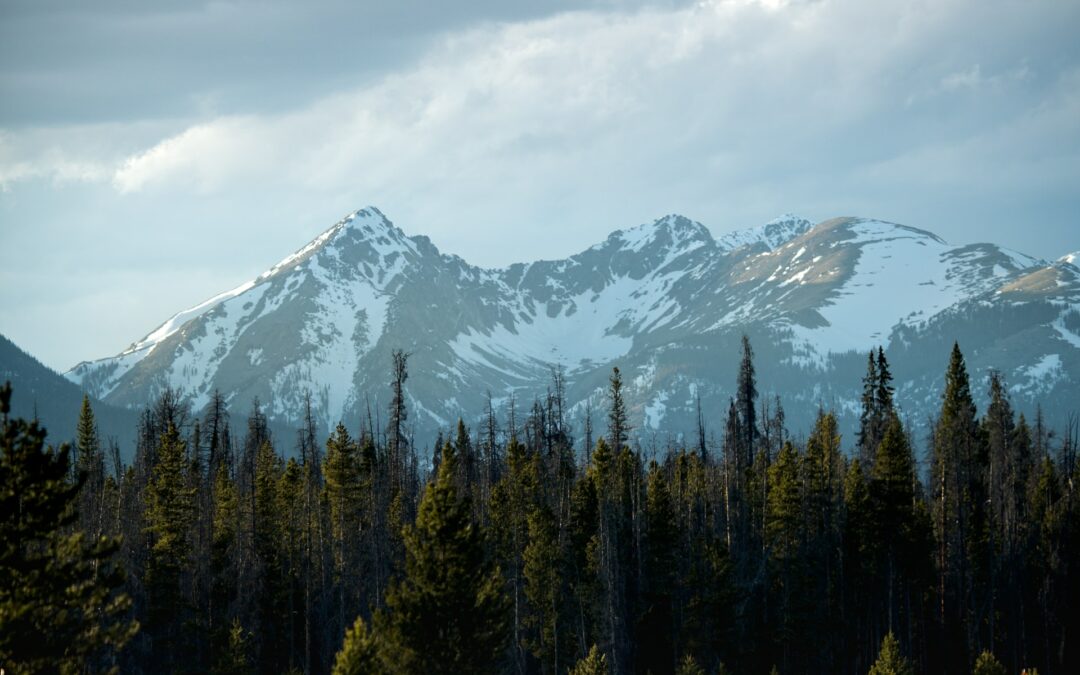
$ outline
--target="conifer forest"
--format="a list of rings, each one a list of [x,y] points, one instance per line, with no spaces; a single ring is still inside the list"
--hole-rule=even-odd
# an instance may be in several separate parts
[[[1080,506],[1077,489],[1077,428],[1049,429],[1039,414],[1015,414],[1001,375],[970,379],[959,346],[941,357],[946,382],[929,438],[918,438],[893,405],[893,376],[883,349],[869,354],[857,438],[841,438],[835,414],[822,408],[811,430],[787,430],[781,398],[759,397],[751,343],[744,337],[734,396],[726,410],[698,410],[699,425],[676,447],[648,453],[634,442],[618,368],[612,370],[605,408],[570,425],[561,371],[554,370],[546,398],[496,411],[490,401],[478,424],[459,423],[435,443],[415,443],[409,434],[408,355],[399,351],[386,366],[391,403],[354,429],[340,424],[325,438],[310,399],[294,437],[272,433],[257,400],[238,408],[217,394],[203,411],[192,411],[182,392],[166,389],[144,405],[131,464],[98,431],[89,399],[84,400],[73,444],[57,443],[37,422],[10,416],[11,386],[0,391],[0,665],[5,673],[318,673],[715,674],[1080,673]],[[984,412],[974,402],[982,387],[991,401]]]

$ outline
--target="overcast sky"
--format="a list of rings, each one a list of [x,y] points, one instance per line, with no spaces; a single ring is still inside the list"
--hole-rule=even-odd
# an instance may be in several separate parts
[[[573,254],[617,230],[676,211],[703,222],[716,234],[761,223],[789,211],[816,221],[839,215],[871,216],[928,229],[957,244],[988,240],[1051,260],[1080,247],[1080,3],[1073,0],[868,0],[671,2],[559,1],[371,2],[0,0],[0,331],[56,370],[116,353],[176,312],[250,279],[356,208],[375,204],[408,234],[428,234],[440,249],[486,267]]]

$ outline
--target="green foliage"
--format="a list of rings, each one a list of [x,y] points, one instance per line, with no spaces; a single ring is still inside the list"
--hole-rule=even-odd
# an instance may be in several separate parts
[[[88,668],[105,670],[115,654],[138,632],[138,622],[125,620],[132,601],[125,595],[114,592],[123,579],[112,560],[120,542],[106,536],[89,541],[84,534],[70,529],[77,520],[75,505],[85,474],[70,482],[70,452],[67,446],[45,449],[46,432],[34,422],[9,418],[11,389],[7,384],[0,389],[0,603],[0,664],[11,673],[63,672],[76,673]]]
[[[507,672],[564,673],[595,644],[578,668],[594,672],[726,672],[768,672],[774,663],[786,674],[870,670],[886,628],[908,638],[919,662],[906,668],[895,640],[882,646],[876,672],[965,672],[988,644],[1008,663],[1033,659],[1054,672],[1076,672],[1076,650],[1065,638],[1080,633],[1072,601],[1079,593],[1080,526],[1075,431],[1053,436],[1037,414],[1033,425],[1014,420],[1003,379],[991,376],[988,414],[978,421],[958,347],[950,362],[941,416],[933,423],[929,485],[920,484],[912,440],[894,411],[891,376],[881,348],[870,355],[857,460],[846,462],[836,417],[823,409],[805,442],[789,442],[779,407],[753,411],[756,388],[750,349],[744,349],[739,398],[730,402],[722,463],[711,458],[702,413],[696,448],[673,448],[648,462],[629,433],[619,374],[614,374],[610,433],[576,464],[571,425],[564,422],[560,379],[523,422],[511,411],[504,447],[491,407],[477,445],[463,420],[434,458],[431,476],[405,435],[404,355],[396,354],[390,425],[382,437],[378,417],[369,413],[355,441],[342,424],[319,440],[315,413],[306,405],[294,459],[282,460],[258,406],[249,418],[240,461],[235,467],[225,401],[216,395],[202,419],[192,420],[176,392],[167,391],[145,411],[135,465],[106,478],[89,399],[80,414],[77,455],[40,451],[56,460],[49,489],[71,502],[62,519],[48,507],[12,511],[9,490],[3,516],[52,527],[55,535],[26,539],[4,532],[4,565],[16,555],[37,556],[40,576],[93,547],[74,533],[125,534],[122,562],[134,575],[124,588],[147,629],[117,661],[106,642],[75,638],[51,625],[79,614],[70,602],[38,617],[6,605],[0,647],[28,652],[39,643],[11,636],[70,636],[47,641],[53,655],[87,653],[85,671],[117,666],[131,672]],[[128,629],[106,545],[100,557],[90,556],[99,602],[117,602],[115,617],[96,609],[100,630]],[[69,589],[3,575],[4,597],[64,595]],[[34,502],[34,488],[17,498]]]
[[[251,634],[245,631],[238,618],[234,618],[228,630],[228,640],[227,647],[220,652],[218,660],[214,668],[215,675],[248,675],[256,671],[251,665]]]
[[[485,554],[483,534],[473,521],[468,497],[460,495],[455,478],[458,460],[452,446],[448,443],[444,446],[437,480],[425,489],[415,524],[405,528],[404,535],[406,555],[405,576],[388,591],[386,599],[387,613],[379,626],[389,643],[383,654],[388,666],[397,673],[476,673],[497,672],[507,638],[508,602],[504,593],[502,575]]]
[[[973,672],[973,675],[1006,675],[1006,669],[996,658],[990,651],[983,651],[976,660]]]
[[[774,464],[769,468],[769,492],[767,512],[766,531],[767,542],[774,558],[778,560],[790,560],[796,557],[800,548],[801,538],[801,526],[803,515],[803,503],[798,471],[799,460],[793,445],[789,442],[784,445]]]
[[[608,663],[606,655],[600,652],[594,644],[590,649],[586,657],[578,661],[573,668],[569,671],[569,675],[608,675],[609,671]]]
[[[676,672],[676,675],[706,675],[706,671],[699,665],[691,655],[686,655],[680,664]]]
[[[562,589],[561,558],[558,541],[558,533],[554,516],[547,508],[541,507],[534,510],[528,517],[528,543],[524,552],[524,565],[525,595],[533,611],[528,622],[538,635],[533,646],[533,654],[544,663],[551,663],[553,672],[559,672],[560,654],[560,636],[564,632],[561,619]],[[565,651],[565,639],[562,647]]]
[[[189,480],[185,444],[174,425],[170,422],[160,439],[157,455],[145,493],[146,505],[146,532],[150,539],[145,580],[148,604],[146,629],[154,641],[154,659],[172,669],[183,663],[181,655],[188,647],[190,634],[182,629],[188,617],[190,604],[182,586],[183,578],[191,568],[192,548],[191,536],[195,512],[195,489]]]
[[[901,654],[899,643],[891,631],[885,637],[882,643],[877,660],[869,671],[869,675],[914,675],[914,671],[907,659]]]
[[[344,643],[337,655],[333,666],[332,675],[374,675],[385,672],[379,657],[379,646],[374,635],[370,632],[362,617],[358,617],[346,633]]]
[[[647,486],[645,516],[645,548],[644,573],[648,584],[643,594],[643,611],[639,621],[637,643],[641,667],[652,672],[670,672],[675,662],[674,639],[675,628],[673,610],[676,565],[675,552],[678,541],[673,501],[661,468],[654,462],[650,467]]]

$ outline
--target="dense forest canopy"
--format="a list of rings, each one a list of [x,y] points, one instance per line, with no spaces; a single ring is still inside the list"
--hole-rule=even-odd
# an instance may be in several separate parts
[[[431,448],[417,448],[406,434],[408,354],[393,354],[387,423],[338,428],[320,439],[310,398],[299,416],[307,422],[290,439],[273,434],[257,400],[248,411],[230,410],[220,394],[196,417],[175,390],[165,390],[142,410],[132,464],[102,444],[88,399],[78,418],[74,447],[45,448],[46,433],[36,423],[10,417],[10,386],[0,392],[3,427],[0,466],[0,667],[12,672],[417,673],[933,673],[1080,672],[1075,601],[1080,595],[1080,511],[1076,490],[1076,426],[1055,432],[1013,411],[1001,375],[971,383],[958,345],[951,353],[924,470],[918,468],[910,432],[893,407],[893,374],[882,348],[869,353],[858,434],[844,445],[834,414],[823,408],[805,441],[790,436],[781,399],[759,400],[751,342],[744,338],[734,397],[723,411],[698,410],[698,428],[685,445],[654,454],[632,444],[618,367],[611,372],[605,428],[588,416],[579,440],[565,420],[562,372],[555,371],[546,397],[500,419],[489,402],[480,426],[458,425]],[[991,404],[980,417],[973,401],[973,388],[986,386]],[[719,448],[706,442],[706,427],[723,429]]]

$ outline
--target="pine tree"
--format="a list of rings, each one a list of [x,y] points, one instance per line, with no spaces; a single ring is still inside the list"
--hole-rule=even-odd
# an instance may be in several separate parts
[[[282,463],[270,441],[266,440],[260,445],[256,458],[254,491],[255,490],[254,549],[257,560],[256,602],[255,641],[261,671],[266,670],[284,662],[287,655],[287,647],[281,617],[286,614],[287,602],[282,556],[284,548],[282,525],[283,512],[279,494],[282,475]]]
[[[895,390],[892,384],[893,378],[883,348],[879,346],[877,358],[877,381],[875,391],[875,404],[878,415],[878,421],[881,428],[881,433],[884,433],[884,427],[888,422],[889,417],[894,411],[893,397]]]
[[[218,463],[213,493],[212,534],[210,554],[210,614],[209,627],[211,651],[215,653],[231,653],[234,649],[230,646],[235,626],[231,625],[229,616],[233,616],[238,592],[237,529],[239,521],[239,500],[236,484],[230,475],[228,462],[223,461]]]
[[[85,476],[79,500],[79,526],[91,537],[98,537],[105,532],[103,498],[105,475],[104,456],[93,411],[88,396],[84,395],[76,428],[77,472]]]
[[[344,643],[337,655],[333,666],[332,675],[376,675],[386,672],[379,655],[379,644],[376,637],[368,628],[362,617],[357,617],[353,625],[346,633]]]
[[[146,489],[146,525],[150,547],[145,579],[148,597],[147,631],[153,638],[153,659],[163,668],[175,668],[186,661],[182,656],[189,647],[187,634],[183,629],[191,610],[185,583],[191,566],[192,554],[191,532],[195,511],[195,491],[190,486],[187,475],[186,447],[175,426],[170,421],[157,448],[157,461],[151,472],[151,479]]]
[[[234,618],[229,628],[227,647],[217,654],[217,661],[213,670],[214,675],[249,675],[255,672],[251,665],[251,634],[245,630],[239,620]]]
[[[979,656],[975,663],[973,675],[1006,675],[1007,672],[1003,665],[999,662],[991,652],[987,651],[983,651]]]
[[[753,360],[753,352],[748,336],[744,334],[741,343],[742,354],[738,373],[736,389],[737,393],[736,402],[742,435],[740,439],[740,448],[742,455],[742,466],[748,467],[752,462],[756,441],[760,434],[757,424],[756,415],[756,401],[758,394],[756,387],[756,378]]]
[[[872,349],[869,355],[866,375],[863,379],[863,392],[861,398],[860,424],[857,438],[858,456],[863,466],[868,468],[872,463],[873,453],[876,447],[875,424],[877,417],[877,393],[878,377],[875,354]]]
[[[654,461],[649,468],[645,514],[645,539],[643,611],[637,627],[638,662],[642,669],[656,673],[671,672],[675,665],[675,651],[674,600],[676,564],[675,553],[679,537],[676,528],[676,516],[667,482],[659,466]]]
[[[808,544],[804,557],[814,579],[801,599],[804,605],[809,604],[807,621],[815,630],[827,627],[825,634],[831,638],[837,631],[833,629],[841,620],[842,610],[840,606],[842,562],[840,555],[842,543],[842,513],[844,462],[840,447],[841,440],[835,415],[821,410],[807,443],[802,472],[805,496],[805,519]],[[836,658],[834,650],[839,642],[810,636],[810,625],[800,628],[804,641],[804,656],[800,657],[811,669],[826,669]]]
[[[806,604],[804,538],[804,504],[799,471],[799,457],[791,442],[785,444],[773,465],[769,469],[769,494],[766,523],[766,545],[772,563],[770,571],[772,599],[770,605],[780,618],[771,629],[777,633],[779,644],[782,648],[782,661],[784,665],[796,659],[802,646]]]
[[[586,657],[579,661],[570,671],[569,675],[608,675],[609,671],[607,656],[598,650],[595,644],[590,649]]]
[[[932,509],[937,545],[938,593],[940,601],[939,621],[946,632],[942,640],[963,643],[970,651],[975,648],[982,619],[975,593],[982,572],[988,534],[985,503],[985,484],[982,480],[984,457],[966,366],[958,345],[954,344],[946,374],[941,412],[934,430],[931,473]],[[951,669],[961,668],[963,663],[970,663],[966,654],[958,654]]]
[[[360,450],[343,424],[339,422],[334,433],[326,442],[325,477],[325,500],[329,507],[330,534],[332,548],[334,585],[337,591],[336,606],[333,617],[336,621],[333,634],[343,634],[348,627],[348,618],[356,616],[362,609],[359,592],[361,584],[358,555],[361,551],[359,537],[361,530],[364,511],[364,478],[361,472]]]
[[[876,564],[874,571],[879,580],[878,587],[884,589],[877,597],[883,602],[887,625],[890,630],[899,630],[900,602],[907,584],[916,573],[916,567],[912,559],[918,549],[921,540],[916,531],[914,459],[902,426],[897,416],[892,414],[876,451],[870,487],[870,505],[872,524],[871,550]]]
[[[680,664],[677,671],[675,671],[677,675],[706,675],[706,671],[699,665],[691,655],[686,655]]]
[[[508,601],[504,593],[502,575],[485,554],[483,534],[472,520],[469,498],[460,494],[455,480],[458,460],[451,444],[444,446],[437,480],[425,489],[415,524],[405,528],[404,536],[406,555],[405,576],[388,591],[386,601],[387,612],[378,631],[390,641],[384,653],[388,666],[399,673],[481,673],[497,671],[507,639]]]
[[[528,542],[523,557],[524,592],[531,609],[529,623],[536,632],[532,652],[543,663],[543,672],[560,673],[565,667],[562,654],[567,651],[567,640],[563,617],[563,578],[557,528],[554,516],[547,507],[538,507],[528,517]]]
[[[0,664],[12,673],[77,672],[85,668],[107,670],[115,661],[115,654],[137,633],[139,623],[125,619],[132,602],[126,595],[115,593],[123,578],[113,561],[119,540],[103,537],[88,541],[84,533],[69,530],[77,519],[75,506],[84,476],[79,475],[74,483],[69,481],[70,449],[66,446],[45,449],[46,431],[33,422],[9,418],[11,387],[9,383],[0,388],[0,543],[0,655]]]
[[[614,366],[609,383],[609,391],[610,405],[608,419],[608,441],[613,452],[618,453],[626,442],[628,433],[630,429],[624,400],[622,394],[622,381],[619,369]]]
[[[878,658],[870,670],[868,675],[915,675],[911,665],[901,653],[899,644],[893,633],[889,632],[883,640]]]

